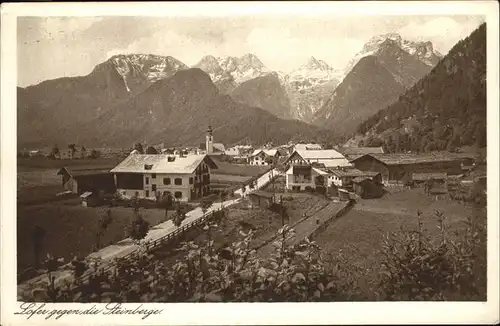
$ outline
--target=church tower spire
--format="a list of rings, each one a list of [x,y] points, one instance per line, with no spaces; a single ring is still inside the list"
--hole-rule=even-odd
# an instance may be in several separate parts
[[[212,154],[213,152],[213,131],[211,126],[209,126],[207,131],[206,140],[206,150],[207,154]]]

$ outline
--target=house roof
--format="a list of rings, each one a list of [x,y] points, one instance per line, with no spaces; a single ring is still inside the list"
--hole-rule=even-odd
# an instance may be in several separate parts
[[[132,154],[110,171],[113,173],[157,173],[180,174],[192,174],[198,166],[203,162],[207,163],[212,168],[217,168],[217,166],[213,160],[206,154],[198,155],[190,155],[183,157],[173,156],[161,154],[148,155],[146,154]],[[152,166],[150,169],[146,169],[146,165]],[[174,161],[169,161],[169,157],[174,158]]]
[[[437,179],[439,180],[448,178],[447,177],[447,173],[413,173],[412,176],[412,180],[422,181],[425,180]]]
[[[82,167],[71,168],[69,167],[64,167],[58,170],[57,175],[60,175],[66,173],[70,175],[71,177],[75,177],[91,175],[107,174],[110,173],[110,172],[113,167],[112,165],[104,165],[104,166]]]
[[[293,146],[294,150],[322,150],[323,147],[319,144],[314,144],[311,143],[307,144],[297,144]]]
[[[352,168],[350,168],[348,169],[343,170],[339,169],[331,169],[329,170],[331,174],[333,174],[339,177],[352,177],[367,176],[367,173],[358,169]]]
[[[372,157],[387,165],[392,165],[415,164],[421,163],[440,162],[448,162],[455,161],[468,158],[472,159],[474,155],[463,153],[437,152],[430,152],[432,153],[412,154],[366,154],[351,161],[353,162],[364,157]]]
[[[221,143],[213,143],[213,148],[223,152],[225,151],[225,145]]]
[[[268,156],[275,156],[277,152],[277,150],[275,149],[255,149],[250,156],[255,156],[261,153],[262,152]]]
[[[363,182],[367,180],[372,180],[369,177],[365,176],[359,176],[355,178],[351,181],[354,183],[359,183]]]
[[[302,158],[307,159],[336,159],[345,158],[342,154],[335,150],[331,149],[329,150],[295,150]]]
[[[340,150],[344,153],[344,155],[355,155],[374,154],[383,154],[384,152],[383,148],[381,147],[347,147]]]

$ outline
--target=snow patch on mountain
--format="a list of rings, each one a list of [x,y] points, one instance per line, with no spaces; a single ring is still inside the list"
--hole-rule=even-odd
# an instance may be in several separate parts
[[[382,44],[388,40],[395,42],[402,50],[417,58],[429,66],[435,66],[439,60],[443,57],[441,53],[434,49],[432,42],[418,42],[406,40],[396,33],[389,33],[372,37],[363,47],[363,49],[355,55],[348,64],[344,71],[342,79],[349,73],[356,64],[360,60],[364,57],[376,54]]]
[[[216,57],[209,55],[202,58],[194,67],[199,68],[208,73],[211,79],[215,83],[230,80],[238,84],[251,79],[269,74],[270,72],[258,58],[253,54],[246,54],[241,57],[224,56],[216,58]]]
[[[109,60],[114,66],[116,70],[122,77],[128,90],[130,91],[129,86],[128,86],[130,78],[141,78],[152,83],[158,80],[169,77],[176,73],[177,71],[188,68],[185,64],[170,56],[163,56],[147,54],[128,54],[126,55],[116,55],[110,58]]]

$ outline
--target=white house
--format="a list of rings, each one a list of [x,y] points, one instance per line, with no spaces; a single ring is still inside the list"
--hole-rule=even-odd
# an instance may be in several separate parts
[[[200,155],[176,156],[161,154],[147,155],[149,154],[132,154],[110,171],[114,176],[115,184],[118,192],[125,197],[131,197],[135,196],[142,198],[154,199],[158,196],[170,194],[177,200],[182,201],[196,200],[210,193],[210,175],[211,169],[216,169],[217,165],[206,154]]]
[[[248,160],[250,165],[269,165],[268,161],[269,161],[270,158],[276,158],[279,156],[279,152],[275,149],[257,149],[249,156]]]
[[[241,154],[240,148],[235,146],[236,147],[231,147],[226,149],[225,151],[225,155],[238,157],[241,156],[242,152]]]
[[[328,173],[318,168],[314,167],[310,165],[292,165],[286,172],[286,189],[294,191],[302,191],[309,187],[313,189],[317,186],[322,186],[327,187]]]
[[[330,168],[340,166],[351,166],[351,164],[342,154],[335,150],[331,149],[332,150],[295,150],[290,156],[283,164],[301,165],[299,164],[306,165],[315,163],[322,164],[327,168]]]

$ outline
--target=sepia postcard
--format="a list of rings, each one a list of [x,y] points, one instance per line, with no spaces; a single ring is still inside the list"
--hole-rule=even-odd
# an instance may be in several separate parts
[[[494,324],[499,322],[499,129],[499,6],[497,1],[319,2],[271,2],[8,3],[1,6],[1,325],[308,325],[331,324]]]

